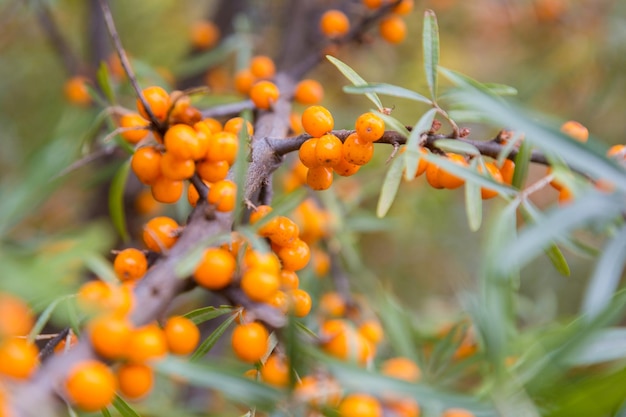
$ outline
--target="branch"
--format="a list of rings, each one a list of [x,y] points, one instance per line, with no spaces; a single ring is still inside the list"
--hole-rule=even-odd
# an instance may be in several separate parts
[[[211,117],[215,118],[233,116],[238,114],[245,110],[254,109],[254,103],[249,99],[238,102],[215,106],[207,109],[201,112],[203,118],[207,118]]]

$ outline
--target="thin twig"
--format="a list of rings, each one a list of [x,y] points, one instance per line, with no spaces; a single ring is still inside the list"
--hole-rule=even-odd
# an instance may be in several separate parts
[[[203,118],[216,117],[224,117],[236,115],[240,113],[245,110],[254,109],[254,103],[250,100],[245,100],[243,101],[215,106],[207,109],[201,112]]]

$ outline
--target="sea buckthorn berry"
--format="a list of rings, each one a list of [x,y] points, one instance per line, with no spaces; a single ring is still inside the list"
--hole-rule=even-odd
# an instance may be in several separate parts
[[[282,289],[287,290],[294,289],[298,288],[299,284],[299,278],[296,272],[290,270],[282,269],[280,273],[280,285]]]
[[[316,150],[318,142],[318,138],[310,138],[303,143],[300,147],[298,153],[299,159],[305,167],[310,168],[315,167],[319,165],[317,159]]]
[[[512,160],[508,159],[504,159],[501,166],[499,169],[503,179],[503,182],[508,185],[512,184],[515,168],[515,164]]]
[[[200,331],[194,322],[187,318],[180,316],[175,316],[168,319],[164,327],[165,338],[166,338],[168,348],[171,353],[179,355],[187,355],[195,350],[200,340]]]
[[[222,212],[227,212],[232,211],[235,207],[237,190],[236,189],[236,184],[229,180],[223,180],[213,184],[210,188],[208,196],[208,202],[216,206],[216,210]]]
[[[388,42],[394,44],[398,44],[402,42],[406,37],[407,31],[406,24],[403,19],[394,15],[392,15],[385,18],[380,22],[379,27],[380,34],[383,39]]]
[[[26,303],[19,298],[10,294],[0,292],[0,339],[7,336],[23,336],[28,334],[34,325],[34,316],[31,310]]]
[[[372,346],[370,342],[357,332],[348,324],[342,320],[328,320],[321,325],[320,332],[320,338],[322,341],[322,349],[331,355],[340,359],[350,359],[364,365],[372,357]]]
[[[615,145],[611,146],[607,152],[607,157],[612,158],[618,157],[621,155],[622,159],[626,159],[626,145],[620,144]]]
[[[182,196],[184,185],[183,181],[177,180],[173,180],[163,176],[158,179],[152,184],[151,189],[152,195],[156,201],[161,203],[172,204],[177,202],[180,198]]]
[[[143,228],[143,240],[146,246],[151,250],[155,252],[160,252],[164,249],[169,249],[177,242],[177,230],[179,226],[177,222],[169,217],[162,216],[151,219]]]
[[[299,239],[296,239],[289,245],[280,248],[277,254],[281,261],[284,269],[295,271],[302,269],[307,265],[310,259],[311,255],[310,249],[307,243]]]
[[[132,399],[138,399],[144,396],[150,392],[154,383],[154,372],[151,367],[144,364],[130,363],[122,364],[117,370],[116,375],[120,392],[127,398]]]
[[[38,363],[38,351],[36,346],[25,339],[12,337],[4,340],[0,344],[0,376],[7,376],[18,379],[26,379],[33,373]]]
[[[288,313],[289,305],[289,299],[286,293],[282,290],[278,290],[266,303],[280,310],[284,314]]]
[[[394,14],[401,15],[406,15],[410,13],[413,9],[414,5],[414,0],[401,0],[400,3],[393,7],[392,11]]]
[[[450,408],[452,409],[448,409],[443,412],[441,417],[475,417],[475,415],[469,411],[464,409],[454,408]]]
[[[309,314],[312,307],[312,301],[310,295],[305,291],[301,289],[294,289],[289,292],[288,296],[290,297],[293,314],[297,317],[304,317]]]
[[[395,357],[384,361],[381,367],[381,373],[384,375],[414,383],[419,381],[421,377],[421,371],[415,362],[410,359],[403,357]]]
[[[192,159],[179,159],[170,153],[166,152],[162,155],[160,163],[162,178],[166,178],[170,180],[181,181],[190,178],[193,174],[195,170],[195,165]]]
[[[358,117],[355,125],[355,129],[359,139],[369,142],[373,142],[379,140],[383,135],[385,131],[385,125],[383,119],[374,113],[368,112]]]
[[[318,81],[311,79],[306,79],[299,82],[296,86],[294,94],[294,99],[299,103],[307,105],[313,105],[318,103],[322,101],[324,94],[324,90],[322,85]]]
[[[226,131],[213,134],[210,138],[209,147],[206,157],[207,160],[211,162],[226,161],[229,165],[233,165],[237,155],[239,144],[236,134]]]
[[[248,95],[252,87],[257,80],[257,79],[248,68],[237,71],[234,77],[234,82],[235,88],[240,94]]]
[[[357,173],[361,167],[361,166],[348,162],[342,154],[342,158],[337,164],[332,167],[335,173],[341,176],[346,177],[351,176]]]
[[[319,380],[313,376],[309,375],[303,377],[296,385],[294,394],[299,401],[307,403],[314,406],[320,406],[327,405],[331,407],[335,407],[340,403],[342,389],[336,381],[332,379],[325,379]]]
[[[209,136],[215,133],[222,131],[223,129],[222,123],[216,119],[212,118],[206,118],[194,124],[194,129],[198,132],[203,132]]]
[[[130,285],[124,284],[116,286],[97,280],[90,281],[82,285],[77,295],[78,302],[81,309],[87,312],[98,312],[105,311],[121,315],[126,314],[133,308],[133,296]]]
[[[361,166],[367,164],[372,158],[374,150],[373,143],[361,140],[357,133],[351,133],[345,140],[343,146],[343,156],[347,162]]]
[[[204,20],[194,23],[191,28],[191,40],[192,44],[195,48],[203,50],[212,48],[216,45],[220,37],[220,30],[213,22]]]
[[[201,260],[193,274],[195,281],[200,285],[211,290],[216,290],[224,288],[231,283],[233,278],[236,267],[236,261],[233,255],[227,250],[219,248],[209,248],[204,251]]]
[[[276,354],[272,354],[267,359],[260,370],[263,381],[271,385],[279,387],[286,387],[289,383],[289,379],[290,367],[288,361],[283,356]]]
[[[78,343],[78,339],[76,335],[72,332],[69,338],[69,345],[68,342],[68,338],[66,337],[54,348],[54,352],[57,354],[62,354],[68,351],[72,348]]]
[[[345,315],[346,311],[346,303],[343,297],[339,293],[335,292],[329,292],[322,295],[319,302],[319,310],[325,315],[332,317],[341,317]]]
[[[250,70],[253,75],[257,78],[262,79],[269,79],[274,77],[276,71],[274,63],[272,59],[266,56],[260,55],[252,58],[250,62]]]
[[[133,248],[129,248],[121,251],[115,256],[115,260],[113,262],[113,268],[118,278],[123,281],[134,281],[144,276],[144,275],[148,269],[148,261],[145,254],[138,249]]]
[[[341,417],[383,417],[383,411],[382,407],[377,399],[369,395],[356,393],[345,396],[338,407],[339,415]]]
[[[192,126],[202,119],[202,115],[198,109],[191,105],[189,96],[181,96],[183,92],[178,92],[180,98],[175,99],[174,91],[171,95],[173,106],[169,116],[169,124],[172,125],[182,124]]]
[[[332,185],[333,177],[333,172],[332,168],[320,166],[316,166],[309,169],[307,176],[307,185],[312,189],[318,191],[326,190]]]
[[[328,10],[321,16],[320,23],[320,30],[327,38],[337,38],[347,34],[350,28],[350,24],[349,20],[345,14],[338,10]]]
[[[65,391],[70,402],[77,407],[84,411],[97,411],[110,405],[114,399],[116,388],[116,381],[112,372],[108,366],[101,362],[94,360],[87,360],[74,364],[70,371],[65,382]]]
[[[320,137],[333,129],[334,125],[334,120],[330,112],[325,107],[316,105],[307,108],[302,114],[302,125],[306,133],[314,137]]]
[[[274,243],[281,246],[285,246],[294,242],[299,237],[299,229],[296,223],[284,216],[278,216],[271,220],[270,222],[273,226],[267,237]]]
[[[392,414],[396,417],[420,417],[421,411],[418,403],[414,399],[410,398],[395,398],[390,399],[385,399],[385,409],[391,410]]]
[[[574,195],[570,189],[566,187],[562,187],[559,191],[558,200],[559,204],[564,205],[568,203],[574,199]]]
[[[199,150],[200,146],[196,131],[193,127],[183,124],[176,124],[167,130],[164,137],[164,142],[167,152],[179,160],[200,159],[203,155],[199,154]]]
[[[131,159],[131,167],[136,176],[143,184],[150,185],[161,176],[161,161],[162,155],[153,147],[143,147],[136,150]]]
[[[230,166],[226,160],[219,161],[213,162],[204,160],[196,163],[196,171],[203,180],[208,182],[213,183],[226,179]]]
[[[502,175],[497,167],[494,163],[488,162],[485,165],[487,169],[489,176],[495,181],[499,183],[503,183],[503,179]],[[481,190],[481,195],[483,199],[489,199],[495,197],[499,193],[492,189],[483,187]],[[481,165],[479,165],[479,172],[482,172],[483,170]]]
[[[187,199],[189,203],[192,207],[196,207],[197,203],[200,198],[200,196],[196,188],[191,182],[188,186],[187,191]],[[208,186],[209,185],[206,181],[202,181]]]
[[[233,117],[227,121],[223,128],[224,132],[229,132],[237,136],[238,136],[239,132],[245,124],[248,135],[251,136],[254,134],[254,129],[252,123],[245,119],[241,117]]]
[[[384,336],[384,332],[382,327],[378,321],[373,319],[365,321],[359,326],[358,331],[363,336],[373,344],[378,344],[382,340]]]
[[[327,252],[323,250],[318,247],[314,247],[312,251],[312,259],[313,269],[315,273],[318,277],[322,277],[327,275],[330,269],[330,257]]]
[[[120,133],[120,136],[128,142],[132,144],[136,144],[148,135],[148,128],[150,123],[138,114],[134,113],[123,115],[120,119],[120,127],[125,128],[132,128],[132,130],[127,130]]]
[[[339,163],[342,158],[342,148],[343,144],[339,138],[332,134],[325,134],[318,139],[315,149],[315,153],[317,161],[317,165],[322,166],[331,167]]]
[[[157,86],[154,86],[146,88],[141,92],[156,119],[163,122],[166,118],[170,107],[171,102],[169,94],[162,88]],[[141,100],[137,99],[137,108],[139,112],[145,119],[150,120],[149,116],[144,107]]]
[[[64,88],[64,93],[66,98],[70,103],[75,104],[81,106],[86,106],[91,104],[92,100],[91,96],[87,87],[89,80],[85,77],[79,76],[75,76],[66,81]]]
[[[127,318],[112,314],[102,316],[98,316],[89,323],[89,336],[93,347],[96,352],[103,357],[109,359],[114,359],[121,358],[126,354],[127,345],[131,332],[131,324]]]
[[[126,355],[131,362],[138,363],[143,363],[150,360],[159,359],[167,354],[167,342],[164,331],[155,324],[149,324],[132,331],[128,339]]]
[[[429,185],[436,189],[442,189],[444,188],[440,180],[441,176],[439,175],[440,169],[439,165],[433,163],[429,163],[426,170],[426,178]]]
[[[465,183],[465,180],[462,178],[450,173],[441,167],[438,171],[439,181],[443,188],[450,189],[455,189],[461,186]],[[447,154],[446,156],[449,161],[461,166],[467,166],[468,164],[464,157],[458,154]]]
[[[429,164],[429,162],[424,158],[420,156],[419,163],[418,161],[418,166],[415,173],[415,177],[417,177],[421,175],[426,171]],[[428,154],[428,151],[423,147],[419,147],[419,152],[423,155]]]
[[[145,216],[150,215],[156,213],[160,209],[161,205],[156,201],[152,195],[150,190],[146,189],[142,189],[138,194],[134,201],[133,207],[139,215]]]
[[[362,0],[362,3],[368,8],[374,10],[380,8],[383,4],[384,3],[388,1],[386,0]]]
[[[261,324],[256,322],[238,325],[233,332],[231,341],[233,349],[238,358],[246,362],[253,363],[259,361],[266,353],[269,345],[268,340],[269,334],[265,327]]]
[[[265,302],[269,301],[280,287],[280,282],[278,276],[256,268],[246,270],[241,279],[241,288],[246,295],[253,301]]]
[[[589,135],[588,129],[579,122],[570,120],[564,123],[561,127],[561,131],[576,140],[580,142],[587,142]]]
[[[250,224],[254,224],[256,223],[263,218],[273,210],[271,206],[267,205],[259,205],[251,212],[249,222],[250,220]]]
[[[269,81],[259,81],[253,85],[250,91],[250,97],[256,107],[260,109],[266,110],[270,109],[273,104],[277,101],[280,95],[280,92],[277,86],[273,83]]]
[[[290,128],[293,133],[293,134],[298,135],[302,134],[304,131],[302,124],[301,117],[301,115],[295,112],[291,112],[293,113],[290,113]]]

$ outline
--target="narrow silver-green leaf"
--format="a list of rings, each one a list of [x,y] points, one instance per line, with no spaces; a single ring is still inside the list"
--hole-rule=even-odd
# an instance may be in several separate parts
[[[418,93],[402,87],[384,83],[371,83],[363,85],[344,86],[343,91],[350,94],[362,94],[373,93],[401,98],[432,105],[433,101]]]
[[[544,252],[550,260],[553,265],[560,274],[564,276],[570,276],[571,272],[568,263],[559,247],[555,244],[551,244]]]
[[[233,312],[233,306],[219,306],[221,307],[207,306],[209,307],[200,308],[189,312],[183,315],[192,321],[197,325],[210,320],[221,316]]]
[[[439,139],[434,142],[434,144],[436,147],[446,152],[451,152],[459,154],[464,154],[472,156],[476,156],[480,155],[480,151],[473,145],[469,143],[458,140],[450,139]]]
[[[355,71],[349,66],[338,59],[327,54],[326,58],[351,82],[356,86],[367,85],[367,82]],[[371,101],[372,101],[378,110],[382,110],[383,106],[378,96],[374,93],[365,93],[366,97]]]
[[[530,161],[532,153],[532,146],[529,142],[524,140],[522,142],[517,154],[514,159],[515,165],[515,169],[513,178],[512,182],[512,186],[518,189],[522,189],[526,180],[529,171]]]
[[[110,104],[115,104],[115,97],[113,89],[111,83],[108,68],[108,66],[102,61],[96,74],[97,81],[100,88]]]
[[[124,242],[129,241],[129,236],[126,223],[126,218],[124,208],[124,192],[125,186],[130,170],[130,158],[119,168],[112,181],[109,191],[108,201],[110,216],[113,224],[115,228]]]
[[[591,340],[578,350],[567,358],[567,363],[576,366],[588,366],[616,360],[623,360],[626,349],[626,329],[622,328],[610,328],[599,331],[596,335],[591,337]],[[604,306],[600,306],[600,311],[602,311]]]
[[[485,87],[492,93],[501,96],[508,96],[517,95],[518,93],[517,89],[513,87],[504,84],[494,83],[483,83],[484,87]]]
[[[376,111],[375,113],[382,118],[385,123],[386,127],[399,133],[407,138],[411,135],[410,134],[409,130],[399,121],[395,118],[382,112]]]
[[[109,283],[118,283],[119,280],[113,268],[112,264],[101,255],[96,253],[91,253],[84,258],[85,267],[101,279]]]
[[[69,294],[58,298],[51,302],[46,308],[39,316],[35,324],[31,330],[28,335],[28,339],[30,342],[34,342],[36,338],[41,332],[45,326],[48,322],[53,312],[60,303],[70,298],[74,297],[74,294]]]
[[[213,331],[200,345],[194,352],[191,356],[189,360],[192,362],[197,361],[210,351],[224,333],[230,326],[238,315],[233,314],[228,318]]]
[[[406,144],[408,149],[417,149],[420,143],[421,135],[431,129],[433,121],[437,112],[434,108],[429,110],[422,115],[409,134]],[[412,152],[404,155],[405,165],[405,179],[409,181],[415,178],[415,173],[418,167],[420,155],[420,152]]]
[[[118,412],[124,417],[140,417],[140,414],[136,411],[125,401],[118,395],[116,395],[114,400],[113,405]]]
[[[377,209],[377,217],[384,217],[387,213],[393,202],[397,193],[402,177],[402,173],[404,166],[402,158],[395,158],[393,161],[385,177],[378,202]]]
[[[423,45],[424,65],[427,83],[433,100],[437,101],[437,71],[439,59],[439,37],[437,20],[434,11],[430,10],[426,10],[424,15],[423,28]]]
[[[467,219],[470,230],[475,231],[479,230],[482,222],[482,203],[481,188],[479,184],[473,181],[467,181],[465,185],[465,206]],[[471,170],[476,170],[477,160],[473,158],[471,166]]]
[[[108,409],[106,408],[105,408],[101,410],[101,412],[103,416],[104,417],[112,417],[112,416]]]

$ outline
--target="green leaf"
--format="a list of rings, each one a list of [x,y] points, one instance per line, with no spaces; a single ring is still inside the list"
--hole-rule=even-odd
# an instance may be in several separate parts
[[[626,260],[626,226],[623,226],[605,246],[602,252],[602,255],[596,264],[594,272],[589,282],[587,290],[585,291],[582,306],[582,313],[593,316],[603,309],[613,296],[619,285]]]
[[[102,61],[96,74],[96,78],[99,86],[101,90],[107,99],[110,104],[115,104],[115,96],[114,91],[111,85],[111,82],[109,74],[108,67],[105,62]]]
[[[508,96],[517,95],[518,93],[517,89],[513,87],[504,84],[492,83],[483,83],[482,85],[492,93],[501,96]]]
[[[236,51],[243,46],[241,44],[246,42],[245,38],[235,35],[226,38],[215,48],[189,57],[185,60],[181,60],[177,66],[172,71],[176,79],[183,79],[198,74],[203,73],[206,69],[224,61],[229,57],[231,53]]]
[[[98,277],[104,281],[109,283],[116,284],[120,281],[119,280],[112,266],[112,264],[101,255],[97,253],[89,253],[84,259],[84,263],[87,269],[88,269]]]
[[[409,134],[406,145],[408,149],[418,149],[422,134],[429,131],[432,127],[433,121],[437,112],[434,108],[429,110],[422,115]],[[404,155],[405,165],[405,178],[408,182],[416,177],[414,176],[419,164],[420,152],[413,152]]]
[[[439,59],[439,37],[437,20],[434,11],[430,10],[426,10],[424,14],[423,29],[423,46],[424,64],[426,79],[432,97],[436,102],[437,96],[437,70]]]
[[[436,147],[446,152],[450,152],[460,154],[464,154],[472,156],[476,156],[480,155],[480,151],[473,145],[469,143],[458,140],[452,139],[439,139],[434,142],[434,144]]]
[[[382,112],[376,111],[375,113],[382,118],[385,123],[386,127],[399,133],[407,138],[411,135],[407,127],[395,118]]]
[[[239,145],[236,157],[236,161],[232,170],[234,173],[234,180],[237,186],[236,205],[234,212],[235,213],[234,217],[235,221],[234,228],[238,225],[243,217],[242,213],[245,208],[244,199],[247,174],[250,163],[247,157],[250,150],[250,143],[251,139],[246,128],[241,128],[238,134],[238,141]],[[244,118],[244,120],[249,121],[250,117],[250,112],[243,112],[240,116]]]
[[[465,201],[466,215],[468,220],[468,224],[471,231],[475,231],[479,230],[482,222],[482,202],[481,189],[480,185],[473,181],[468,181],[465,185]],[[477,164],[477,159],[472,160],[471,168],[475,171]]]
[[[418,93],[402,87],[384,83],[370,83],[365,85],[345,86],[343,87],[343,91],[350,94],[361,94],[374,93],[401,98],[432,105],[433,101]]]
[[[565,276],[570,276],[571,272],[568,263],[559,247],[555,244],[551,244],[544,252],[550,260],[552,264],[561,275]]]
[[[402,171],[404,166],[402,158],[395,158],[393,161],[385,177],[378,202],[377,209],[377,217],[384,217],[387,213],[393,202],[397,193],[402,177]]]
[[[110,187],[108,201],[110,216],[114,226],[123,241],[126,242],[129,240],[129,236],[127,228],[124,207],[124,192],[125,186],[130,170],[130,158],[119,168],[113,179]]]
[[[512,186],[518,189],[522,189],[528,175],[530,165],[530,161],[532,153],[532,145],[525,140],[523,140],[516,156],[514,160],[515,164],[514,177],[513,175]]]
[[[210,320],[221,316],[233,312],[233,306],[219,306],[221,307],[207,306],[209,307],[200,308],[189,312],[183,315],[187,318],[193,321],[197,325]]]
[[[592,337],[590,341],[566,359],[569,365],[576,366],[588,366],[616,360],[623,360],[626,349],[626,329],[622,328],[608,328],[600,331]],[[601,312],[604,306],[598,306]]]
[[[376,305],[379,311],[379,315],[385,330],[385,336],[389,343],[398,354],[409,358],[415,361],[419,360],[418,359],[414,341],[412,339],[412,328],[411,319],[406,310],[393,295],[385,291],[378,292]]]
[[[139,413],[136,411],[118,395],[116,395],[114,400],[113,405],[118,412],[124,417],[140,417]]]
[[[233,314],[228,318],[213,331],[202,343],[191,356],[189,360],[192,362],[194,362],[200,359],[207,353],[208,353],[217,342],[223,334],[230,326],[233,322],[237,316],[237,314]]]
[[[104,417],[112,417],[112,416],[110,412],[107,408],[105,408],[101,410],[101,412],[103,416]]]
[[[456,85],[460,87],[471,87],[489,95],[494,97],[494,93],[489,89],[488,85],[482,83],[462,73],[439,66],[438,71],[440,72],[447,78]],[[471,104],[471,99],[470,101],[463,101]],[[448,95],[453,96],[453,91]]]
[[[52,314],[55,309],[60,303],[65,301],[75,296],[74,294],[70,294],[58,298],[51,302],[47,307],[39,316],[35,324],[31,330],[28,335],[28,339],[30,342],[34,342],[36,338],[41,332],[48,322]]]
[[[368,85],[366,84],[368,83],[349,66],[338,59],[327,54],[326,58],[351,82],[356,86]],[[365,93],[366,97],[371,101],[372,101],[378,110],[382,110],[383,106],[378,96],[374,93]]]

